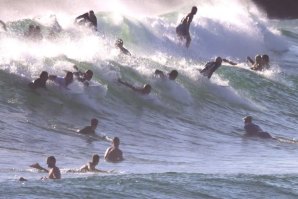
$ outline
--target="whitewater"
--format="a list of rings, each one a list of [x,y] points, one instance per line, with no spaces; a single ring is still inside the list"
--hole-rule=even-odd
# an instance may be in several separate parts
[[[102,2],[88,0],[84,1],[6,1],[0,1],[1,19],[7,24],[7,32],[0,28],[0,164],[0,198],[297,198],[298,171],[296,134],[297,124],[298,74],[296,69],[298,64],[298,20],[269,20],[265,14],[250,1],[234,0],[216,0],[208,1],[198,0],[182,2],[173,0],[140,2],[135,0]],[[74,71],[73,64],[83,71],[91,69],[94,73],[90,86],[86,87],[78,82],[72,83],[67,91],[48,81],[47,90],[41,89],[34,91],[28,87],[28,83],[37,78],[42,71],[61,76],[67,71]],[[112,144],[107,141],[79,134],[74,131],[88,125],[91,118],[96,118],[100,121],[96,131],[99,136],[119,137],[125,161],[116,164],[105,162],[103,157],[105,150]],[[192,41],[188,50],[177,38],[175,29],[179,22],[190,10],[194,4],[199,8],[190,27]],[[286,138],[292,142],[244,137],[243,119],[247,115],[253,116],[255,123],[274,136]],[[39,180],[48,173],[36,171],[28,166],[37,162],[46,168],[46,157],[54,154],[62,174],[62,180]],[[200,75],[199,71],[209,61],[214,60],[218,55],[238,63],[236,67],[225,63],[215,72],[210,80]],[[94,9],[98,24],[98,31],[94,32],[85,27],[79,27],[73,24],[75,17],[90,10]],[[269,54],[271,69],[261,72],[252,71],[246,60],[247,55],[253,57],[257,54]],[[98,169],[114,171],[110,174],[69,172],[87,163],[95,152],[101,156]],[[148,83],[152,85],[152,92],[147,96],[141,96],[117,82],[118,77],[138,87]],[[44,38],[37,42],[24,39],[24,35],[30,24],[39,25]],[[168,72],[175,69],[180,73],[176,81],[162,80],[153,75],[156,69]],[[118,38],[123,39],[125,46],[133,56],[122,55],[114,45]],[[27,178],[27,182],[18,182],[20,177]],[[50,37],[54,31],[55,37]]]

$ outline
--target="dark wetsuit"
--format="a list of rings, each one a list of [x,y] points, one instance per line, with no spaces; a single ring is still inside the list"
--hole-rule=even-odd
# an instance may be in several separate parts
[[[41,80],[41,78],[36,79],[34,82],[29,83],[30,88],[34,89],[39,88],[46,88],[46,81]]]
[[[83,23],[90,22],[94,27],[96,31],[97,29],[97,19],[95,15],[89,15],[89,13],[84,13],[86,14],[81,15],[76,18],[76,20],[79,19],[84,19],[78,23]]]
[[[208,77],[208,79],[210,79],[212,75],[221,65],[222,64],[218,64],[215,62],[208,62],[205,66],[205,68],[199,72],[201,73],[201,74]]]
[[[272,138],[272,136],[268,133],[263,131],[258,125],[252,123],[249,123],[245,124],[244,128],[246,132],[246,135],[249,136],[254,136],[264,138]]]
[[[91,126],[86,126],[86,127],[80,130],[79,133],[86,134],[95,134],[95,132],[92,128]]]

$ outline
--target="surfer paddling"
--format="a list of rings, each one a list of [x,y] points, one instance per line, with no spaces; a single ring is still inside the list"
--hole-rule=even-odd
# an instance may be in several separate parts
[[[200,73],[204,76],[205,76],[209,79],[210,79],[212,75],[222,64],[222,62],[224,62],[228,63],[232,65],[237,65],[237,63],[231,61],[226,59],[222,59],[221,57],[217,57],[215,60],[215,61],[208,62],[205,66],[204,69],[200,70]]]
[[[33,89],[42,88],[46,89],[46,82],[48,79],[48,72],[44,71],[41,72],[43,73],[41,73],[39,78],[38,78],[32,82],[28,84],[29,87]]]
[[[192,21],[194,16],[197,12],[197,7],[195,6],[193,6],[190,13],[184,18],[182,19],[180,23],[176,28],[176,32],[180,40],[185,39],[186,41],[185,45],[186,45],[187,49],[189,46],[191,41],[191,37],[189,31],[190,25]]]
[[[91,162],[89,162],[81,167],[80,170],[82,172],[99,172],[108,173],[108,171],[101,170],[94,168],[99,164],[100,156],[98,154],[94,154],[92,157],[92,158]]]
[[[142,95],[148,95],[151,91],[152,87],[150,86],[152,85],[146,84],[142,87],[136,87],[129,83],[124,81],[119,78],[118,81],[120,83],[130,88],[134,91]]]
[[[41,171],[49,172],[47,177],[43,177],[40,179],[61,179],[61,174],[60,170],[56,165],[56,160],[54,156],[49,156],[47,159],[47,164],[49,169],[46,169],[42,167],[37,163],[30,165],[30,167],[37,169]],[[28,181],[22,177],[18,180],[23,181]]]
[[[246,133],[245,136],[252,137],[268,138],[272,138],[272,137],[269,133],[265,132],[257,125],[252,122],[252,116],[247,116],[243,118],[244,122],[244,128]]]
[[[95,134],[95,130],[96,130],[98,124],[98,120],[96,118],[92,118],[94,119],[91,119],[91,126],[87,126],[80,130],[79,129],[79,133],[86,134],[93,134],[93,135]]]

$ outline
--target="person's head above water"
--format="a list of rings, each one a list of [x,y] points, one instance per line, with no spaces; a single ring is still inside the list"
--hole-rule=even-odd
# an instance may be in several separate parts
[[[67,72],[65,77],[65,81],[68,83],[69,83],[73,81],[73,73],[71,72]]]
[[[42,73],[40,75],[40,79],[45,80],[45,82],[48,78],[48,72],[44,71],[42,71]]]
[[[269,64],[269,56],[266,54],[265,54],[261,56],[263,63],[264,64]]]
[[[216,63],[218,64],[222,64],[222,58],[221,57],[217,57],[215,60]]]
[[[121,39],[117,39],[116,43],[114,44],[118,47],[122,47],[123,45],[123,40]]]
[[[256,55],[255,58],[255,63],[260,64],[262,62],[262,58],[261,55]]]
[[[92,163],[96,165],[99,163],[100,157],[98,154],[94,154],[92,157]]]
[[[98,120],[96,118],[92,118],[94,119],[91,119],[91,127],[96,128],[98,124]]]
[[[191,13],[195,15],[197,12],[197,7],[195,6],[193,6],[191,10]]]
[[[89,13],[89,15],[94,15],[94,11],[92,10],[90,10]]]
[[[151,85],[147,84],[145,84],[142,90],[142,93],[145,94],[149,94],[150,93],[152,88]]]
[[[243,118],[244,123],[251,123],[252,121],[252,116],[247,116]]]
[[[47,163],[49,168],[51,168],[55,167],[56,161],[55,157],[53,156],[49,156],[47,159]]]
[[[176,79],[178,75],[178,71],[176,70],[172,70],[169,74],[169,79],[171,80],[175,80]]]
[[[118,148],[120,144],[120,139],[118,137],[114,137],[113,142],[112,140],[112,145],[113,143],[114,147]]]
[[[86,80],[90,81],[92,79],[93,75],[93,71],[92,70],[88,70],[85,72],[85,76]]]

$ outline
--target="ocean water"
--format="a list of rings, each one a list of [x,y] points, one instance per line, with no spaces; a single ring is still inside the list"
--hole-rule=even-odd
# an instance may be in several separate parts
[[[298,20],[270,20],[250,2],[238,0],[214,0],[207,3],[203,1],[190,1],[182,4],[178,1],[151,1],[142,5],[136,0],[101,3],[94,1],[80,1],[49,4],[27,0],[25,5],[17,2],[2,2],[3,18],[7,25],[7,32],[0,29],[0,198],[231,198],[298,198],[297,129],[298,111],[297,105],[298,75],[296,70],[298,63]],[[47,90],[30,91],[27,84],[39,76],[41,71],[46,70],[51,74],[64,75],[64,70],[73,70],[74,63],[82,70],[93,69],[94,75],[90,87],[86,88],[76,82],[71,85],[69,90],[61,90],[49,82]],[[104,162],[103,155],[110,142],[77,134],[73,131],[88,125],[93,117],[100,119],[97,134],[120,138],[125,161],[115,164]],[[176,36],[175,28],[183,16],[187,14],[193,5],[197,5],[198,9],[190,28],[192,39],[190,48],[186,49]],[[252,115],[256,123],[274,136],[285,138],[279,141],[244,137],[242,117]],[[62,172],[62,179],[55,181],[39,179],[47,174],[31,169],[28,165],[38,162],[45,168],[48,155],[54,155]],[[98,20],[98,32],[93,32],[83,27],[76,27],[73,23],[73,18],[89,9],[92,5]],[[213,60],[217,56],[221,56],[239,63],[236,67],[225,64],[215,72],[210,80],[200,75],[198,69],[202,69],[207,61]],[[77,169],[89,161],[95,152],[102,156],[98,168],[104,170],[114,170],[110,174],[69,172],[70,169]],[[263,72],[250,71],[246,56],[254,57],[257,53],[270,55],[271,68]],[[116,82],[119,77],[137,86],[150,83],[153,88],[150,96],[142,97]],[[23,36],[30,24],[40,24],[44,39],[37,42],[25,40]],[[180,72],[176,82],[157,79],[153,74],[156,68],[168,72],[175,68]],[[131,57],[121,55],[114,45],[117,38],[123,38],[125,47],[132,53]],[[57,21],[64,29],[53,39],[48,37],[50,32],[57,29]],[[28,182],[18,182],[19,177],[25,177]],[[29,12],[32,6],[36,6],[34,11]],[[9,14],[10,8],[15,10]]]

